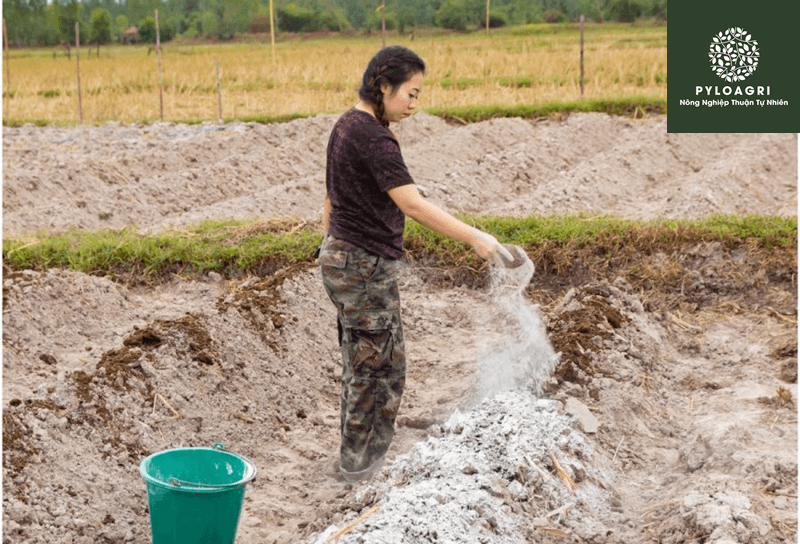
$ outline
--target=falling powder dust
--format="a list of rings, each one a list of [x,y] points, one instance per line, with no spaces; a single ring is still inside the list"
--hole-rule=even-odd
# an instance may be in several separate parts
[[[499,392],[526,389],[538,396],[546,379],[552,374],[557,362],[557,357],[548,339],[537,309],[524,297],[524,290],[530,282],[536,269],[522,248],[515,246],[505,246],[512,254],[514,261],[502,259],[491,266],[489,294],[491,302],[487,307],[477,310],[475,317],[487,331],[478,341],[482,345],[478,354],[478,384],[473,402],[478,402]]]

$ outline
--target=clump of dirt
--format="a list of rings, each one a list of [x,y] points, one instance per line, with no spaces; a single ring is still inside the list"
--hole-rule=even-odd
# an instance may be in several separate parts
[[[557,311],[559,319],[553,322],[547,332],[560,360],[554,375],[558,384],[565,381],[582,385],[587,383],[587,379],[595,374],[595,369],[592,363],[592,353],[600,349],[604,340],[608,340],[614,335],[614,331],[627,322],[627,318],[607,302],[608,291],[607,286],[594,285],[585,286],[579,291],[575,289],[570,290],[561,302]]]
[[[25,468],[31,456],[36,455],[39,450],[32,445],[29,439],[31,431],[20,418],[11,412],[4,411],[3,416],[3,447],[4,451],[3,462],[4,469],[8,469],[12,473],[18,473]],[[12,406],[19,406],[22,402],[18,399],[13,399],[8,403]]]
[[[234,308],[247,318],[253,327],[261,333],[262,341],[276,351],[280,350],[280,345],[276,334],[286,324],[286,316],[278,310],[280,299],[280,288],[286,279],[295,275],[301,270],[310,267],[305,263],[300,263],[281,268],[270,274],[263,277],[254,276],[238,284],[229,292],[218,299],[216,307],[219,312],[224,313],[230,308]]]

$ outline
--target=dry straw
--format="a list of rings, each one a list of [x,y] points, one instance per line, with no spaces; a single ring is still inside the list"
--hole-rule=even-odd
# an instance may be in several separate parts
[[[227,118],[309,115],[341,111],[353,104],[362,69],[381,44],[374,37],[280,42],[271,53],[270,43],[202,45],[176,41],[156,47],[156,56],[148,45],[102,47],[99,54],[82,60],[80,75],[85,96],[85,115],[87,122],[152,120],[161,117],[171,120],[202,120],[219,118],[219,96],[224,96],[224,108]],[[407,37],[390,36],[390,41],[411,46],[426,60],[428,71],[420,108],[434,108],[483,105],[531,105],[582,99],[579,28],[545,34],[532,27],[528,36],[514,28],[490,35],[420,36],[410,44]],[[637,96],[666,98],[666,29],[662,27],[632,28],[620,25],[587,25],[585,49],[585,99],[627,98]],[[5,66],[15,74],[5,90],[15,119],[76,122],[74,66],[59,52],[48,50],[16,50],[11,53]],[[218,58],[223,75],[218,88],[216,67]]]

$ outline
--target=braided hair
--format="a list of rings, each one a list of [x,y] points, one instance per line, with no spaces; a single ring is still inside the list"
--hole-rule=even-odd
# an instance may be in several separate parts
[[[390,46],[381,49],[370,61],[363,75],[361,86],[358,93],[360,99],[374,104],[376,116],[383,126],[388,127],[389,123],[384,117],[384,96],[381,86],[387,83],[393,90],[407,81],[416,74],[425,72],[425,62],[415,53],[404,46]]]

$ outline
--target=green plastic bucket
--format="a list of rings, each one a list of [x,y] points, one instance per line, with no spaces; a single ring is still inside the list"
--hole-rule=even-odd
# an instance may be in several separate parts
[[[153,544],[233,544],[243,503],[246,484],[254,479],[257,471],[254,465],[246,458],[228,451],[220,443],[211,448],[182,448],[163,451],[151,455],[142,461],[139,470],[147,485],[152,540]]]

